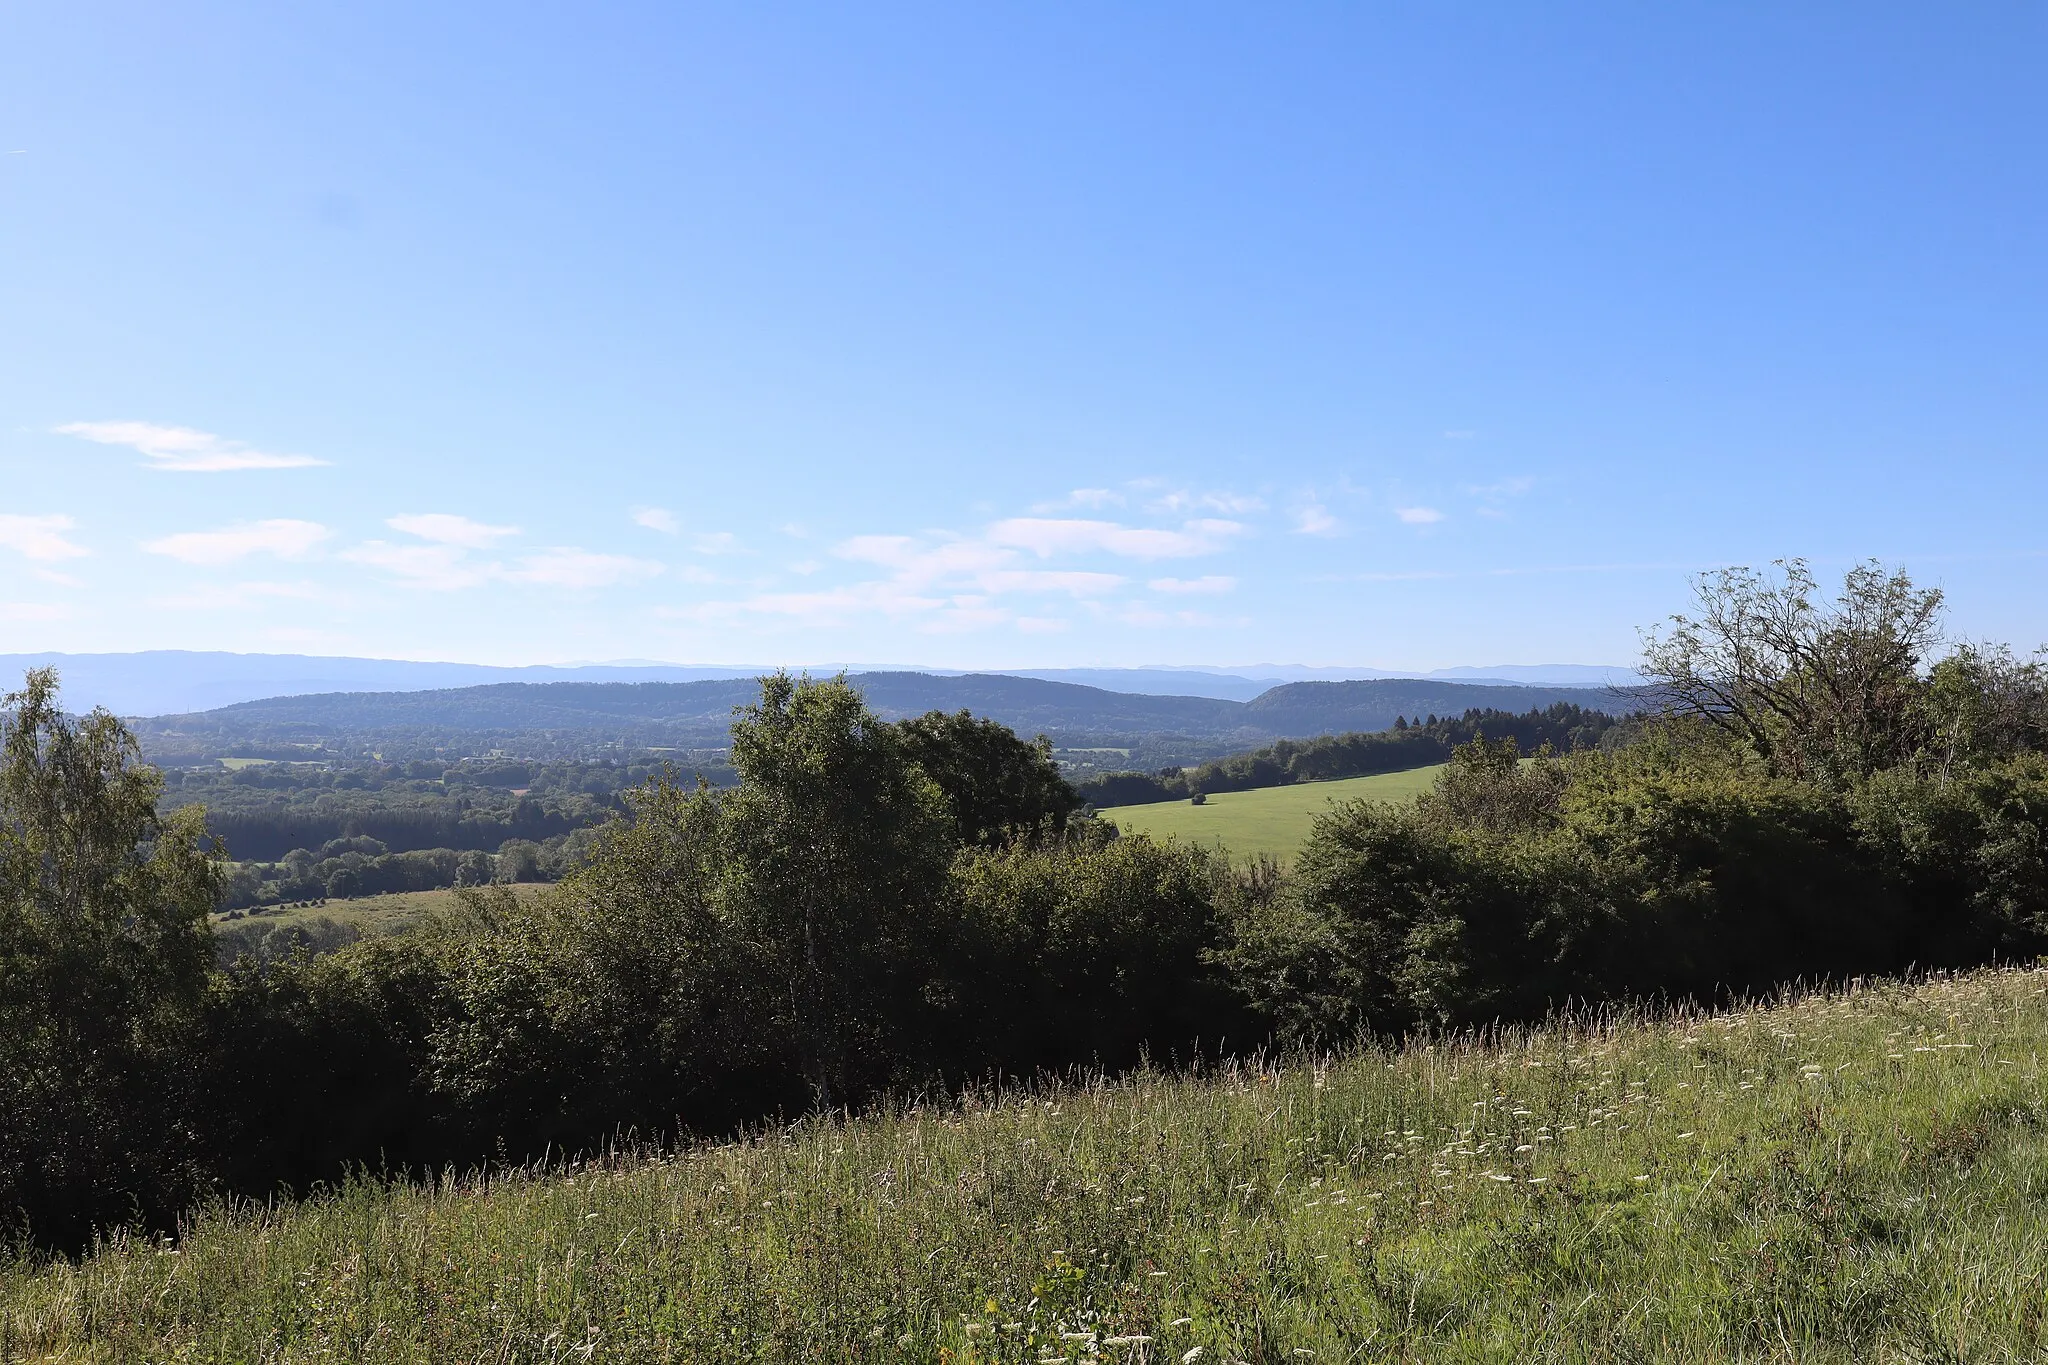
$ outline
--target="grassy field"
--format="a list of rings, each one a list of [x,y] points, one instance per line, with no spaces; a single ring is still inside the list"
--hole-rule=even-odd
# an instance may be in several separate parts
[[[1330,803],[1360,799],[1395,802],[1410,800],[1432,787],[1441,764],[1396,773],[1212,795],[1199,807],[1186,800],[1113,808],[1102,813],[1123,831],[1221,846],[1238,855],[1262,854],[1287,864],[1306,839],[1315,818],[1328,810]]]
[[[242,919],[229,920],[224,912],[212,916],[216,928],[255,923],[283,926],[308,923],[324,918],[354,927],[366,936],[404,930],[432,911],[454,908],[457,892],[449,889],[368,896],[348,900],[337,899],[244,912]],[[538,884],[521,884],[511,887],[516,894],[529,895],[544,889]]]
[[[2048,973],[2015,971],[1807,998],[1778,1007],[1646,1022],[1617,1019],[1311,1062],[1087,1086],[775,1131],[749,1142],[412,1184],[364,1180],[300,1203],[205,1212],[177,1243],[114,1239],[82,1262],[0,1261],[0,1359],[80,1361],[916,1361],[935,1362],[1696,1361],[2020,1361],[2048,1347],[2048,1120],[2038,1059],[2048,1047]]]

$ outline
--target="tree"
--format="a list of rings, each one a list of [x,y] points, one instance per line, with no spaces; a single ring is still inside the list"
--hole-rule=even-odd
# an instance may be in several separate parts
[[[42,1235],[74,1243],[98,1225],[181,1199],[191,1136],[177,1121],[214,954],[206,916],[222,893],[224,850],[206,834],[203,809],[193,806],[159,819],[160,773],[142,763],[135,737],[103,709],[75,721],[59,709],[57,674],[47,669],[29,672],[23,690],[5,696],[0,761],[0,1096],[0,1218],[22,1211]]]
[[[542,880],[542,850],[539,844],[530,839],[508,839],[501,845],[497,855],[497,880],[503,882],[534,882]]]
[[[936,711],[898,723],[909,756],[938,784],[952,813],[956,836],[960,843],[993,848],[1042,830],[1058,832],[1083,801],[1066,781],[1053,758],[1050,741],[1042,735],[1027,743],[1001,722],[977,718],[964,709],[952,714]]]
[[[772,993],[776,1024],[790,1040],[817,1107],[824,1110],[886,1063],[891,1025],[914,1009],[933,906],[955,849],[951,816],[943,791],[914,760],[901,730],[878,719],[843,677],[820,683],[779,673],[763,678],[761,696],[732,726],[732,762],[743,780],[724,805],[730,862],[723,907],[750,948],[757,977]]]
[[[1696,717],[1754,749],[1775,774],[1840,784],[1909,760],[1928,738],[1920,667],[1940,641],[1941,591],[1916,588],[1903,571],[1887,571],[1873,560],[1850,570],[1834,603],[1818,602],[1818,585],[1803,560],[1778,561],[1776,578],[1742,567],[1702,574],[1694,585],[1699,614],[1672,616],[1665,630],[1645,636],[1643,667],[1666,714]]]

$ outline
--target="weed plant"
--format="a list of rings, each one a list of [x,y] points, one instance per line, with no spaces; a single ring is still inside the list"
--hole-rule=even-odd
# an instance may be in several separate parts
[[[801,1123],[736,1142],[415,1180],[365,1176],[300,1202],[198,1211],[174,1241],[115,1235],[75,1262],[21,1254],[0,1263],[0,1357],[10,1360],[236,1362],[884,1361],[986,1362],[1683,1361],[2037,1360],[2048,1342],[2048,1143],[2039,1059],[2048,1038],[2048,970],[1856,986],[1723,1013],[1654,1017],[1618,1012],[1332,1057],[986,1093],[952,1104]]]

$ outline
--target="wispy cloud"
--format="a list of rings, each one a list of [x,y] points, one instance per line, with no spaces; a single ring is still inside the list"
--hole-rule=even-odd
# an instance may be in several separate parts
[[[304,558],[333,534],[327,527],[314,522],[289,519],[275,519],[234,525],[212,531],[178,533],[142,545],[147,552],[198,565],[215,565],[233,562],[259,553],[286,559]]]
[[[214,585],[158,599],[155,604],[168,609],[197,611],[218,610],[246,610],[262,602],[281,600],[304,601],[318,600],[323,594],[318,586],[309,582],[284,582],[250,581],[241,583]]]
[[[45,563],[84,557],[91,552],[65,537],[77,527],[72,517],[60,514],[42,515],[0,514],[0,545],[12,550],[30,560]]]
[[[388,526],[429,543],[403,545],[375,539],[342,552],[343,559],[381,570],[400,584],[429,591],[456,591],[498,582],[573,590],[589,590],[642,581],[662,573],[665,566],[656,561],[565,546],[550,547],[521,556],[512,564],[472,558],[471,552],[487,550],[501,540],[521,533],[518,527],[489,525],[456,514],[404,514],[387,519]]]
[[[385,523],[393,529],[430,541],[470,549],[487,549],[501,539],[520,534],[519,527],[487,525],[460,515],[443,513],[395,515]]]
[[[691,546],[697,553],[707,555],[720,555],[738,552],[739,547],[737,537],[731,532],[715,532],[702,534],[694,538]]]
[[[1237,578],[1221,575],[1206,575],[1201,577],[1189,579],[1165,577],[1150,580],[1148,586],[1155,592],[1183,595],[1190,594],[1219,594],[1233,591],[1237,585]]]
[[[1242,522],[1217,518],[1196,518],[1168,527],[1133,525],[1102,519],[1029,516],[997,520],[975,533],[868,534],[849,537],[832,548],[837,560],[882,570],[884,577],[799,591],[764,591],[740,600],[671,608],[664,614],[689,620],[782,619],[823,627],[843,626],[862,615],[907,620],[919,631],[981,630],[1000,625],[1038,633],[1064,628],[1055,603],[1062,600],[1096,609],[1132,586],[1129,577],[1099,563],[1102,559],[1143,561],[1191,557],[1224,551],[1247,531]],[[1234,581],[1215,575],[1205,579],[1163,579],[1161,591],[1226,592]],[[1055,559],[1082,560],[1077,564],[1047,564]],[[822,566],[807,561],[801,568],[812,572]],[[1072,498],[1106,490],[1079,490]]]
[[[663,565],[654,561],[617,555],[591,552],[569,547],[555,547],[520,559],[518,567],[505,571],[503,576],[507,581],[570,589],[593,589],[646,580],[662,573]]]
[[[662,507],[637,507],[630,512],[630,519],[635,525],[670,536],[680,535],[680,527],[674,513]]]
[[[1143,560],[1200,556],[1217,552],[1245,529],[1240,522],[1218,519],[1189,520],[1176,530],[1128,526],[1101,520],[1026,518],[1003,519],[988,528],[985,538],[992,545],[1025,550],[1044,558],[1062,554],[1100,553]]]
[[[1425,506],[1409,506],[1395,509],[1395,514],[1402,523],[1413,525],[1425,525],[1437,523],[1444,519],[1444,514],[1437,509]]]
[[[1122,506],[1125,502],[1124,495],[1111,489],[1099,488],[1083,488],[1073,490],[1064,497],[1033,505],[1032,512],[1045,513],[1076,509],[1100,510],[1104,508]]]
[[[1336,535],[1341,529],[1341,523],[1325,508],[1319,505],[1311,505],[1297,513],[1295,529],[1297,534],[1320,536]]]
[[[1148,500],[1147,509],[1159,513],[1178,515],[1196,511],[1211,511],[1234,515],[1242,515],[1264,510],[1266,502],[1257,496],[1225,492],[1194,493],[1186,490],[1179,490]]]
[[[0,620],[19,622],[44,622],[68,619],[72,614],[71,608],[63,603],[0,602]]]
[[[372,540],[340,552],[342,559],[380,570],[401,584],[430,591],[454,591],[478,586],[490,580],[498,566],[471,562],[466,547],[454,544],[394,544],[380,540]]]
[[[304,454],[268,452],[251,448],[243,443],[191,428],[138,421],[71,422],[55,429],[60,433],[103,444],[129,447],[148,457],[149,467],[175,472],[217,472],[321,466],[329,462]]]

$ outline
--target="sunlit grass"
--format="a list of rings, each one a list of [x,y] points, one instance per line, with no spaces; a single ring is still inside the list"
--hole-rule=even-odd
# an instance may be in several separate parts
[[[364,1181],[299,1204],[203,1214],[177,1245],[115,1239],[82,1263],[0,1262],[0,1358],[112,1361],[673,1361],[2022,1360],[2048,1345],[2048,1149],[2038,1057],[2048,1038],[2048,973],[2015,971],[1817,996],[1774,1008],[1652,1022],[1622,1019],[1182,1078],[1151,1077],[782,1130],[750,1142],[417,1184]]]
[[[1105,809],[1101,814],[1127,833],[1142,833],[1162,841],[1169,838],[1223,848],[1237,856],[1264,855],[1283,865],[1290,863],[1308,837],[1316,819],[1329,811],[1333,803],[1362,799],[1387,802],[1407,802],[1432,788],[1444,765],[1438,764],[1394,773],[1208,795],[1199,807],[1186,799]]]
[[[334,898],[311,902],[294,902],[235,913],[219,912],[210,917],[216,929],[253,921],[288,926],[308,924],[324,918],[351,926],[367,936],[404,931],[431,914],[450,912],[459,906],[460,894],[455,888],[425,891],[387,893],[347,899]],[[541,883],[511,884],[508,889],[522,897],[538,895],[547,888]]]

